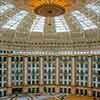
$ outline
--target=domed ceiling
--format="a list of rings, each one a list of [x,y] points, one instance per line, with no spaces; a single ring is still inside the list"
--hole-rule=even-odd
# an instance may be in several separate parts
[[[23,8],[21,9],[25,8],[24,9],[29,11],[30,12],[35,12],[35,13],[46,17],[50,16],[49,17],[54,17],[54,15],[52,16],[53,13],[55,13],[55,15],[55,16],[59,16],[60,15],[56,15],[56,13],[59,13],[60,10],[64,12],[60,14],[65,14],[63,13],[68,12],[76,8],[79,8],[80,5],[81,7],[87,3],[87,0],[20,0],[22,1],[18,0],[11,0],[11,2],[19,8]],[[57,9],[57,12],[54,12],[56,11]]]
[[[74,46],[78,47],[85,46],[89,47],[92,45],[94,46],[99,45],[100,39],[100,0],[1,0],[0,3],[0,41],[4,43],[9,46],[11,43],[11,45],[15,45],[16,44],[26,46],[24,45],[29,45],[33,46],[33,44],[37,44],[40,46],[46,44],[44,45],[49,45],[58,44],[58,45],[62,44],[68,47],[74,47]]]

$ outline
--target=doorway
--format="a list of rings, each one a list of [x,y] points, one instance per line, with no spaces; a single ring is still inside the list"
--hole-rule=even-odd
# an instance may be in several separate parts
[[[22,92],[22,88],[13,88],[12,91],[13,94],[22,94],[23,90]]]

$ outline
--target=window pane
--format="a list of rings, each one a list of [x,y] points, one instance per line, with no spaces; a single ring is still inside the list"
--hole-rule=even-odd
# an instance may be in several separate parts
[[[32,32],[43,32],[44,30],[45,18],[45,17],[40,16],[36,16],[36,18],[33,22],[32,26],[30,30]]]
[[[3,25],[2,28],[6,28],[10,29],[15,30],[20,23],[28,13],[29,12],[24,11],[20,11],[20,12],[16,14],[16,15],[11,18],[10,19],[7,23],[8,24]]]
[[[83,29],[85,30],[94,29],[98,27],[90,20],[86,17],[85,16],[85,15],[78,11],[74,11],[73,13],[72,11],[72,14],[77,20],[80,24]]]
[[[1,5],[0,8],[0,15],[1,15],[6,11],[9,9],[15,8],[14,7],[14,5],[8,4],[4,5]]]
[[[69,32],[70,30],[66,22],[65,21],[64,17],[62,16],[58,16],[60,17],[55,17],[54,20],[55,20],[55,24],[56,32]]]
[[[95,13],[100,15],[100,6],[97,6],[92,4],[88,4],[86,7],[90,9],[95,12]]]

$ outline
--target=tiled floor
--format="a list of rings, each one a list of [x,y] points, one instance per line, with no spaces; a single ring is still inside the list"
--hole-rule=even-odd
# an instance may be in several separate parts
[[[93,97],[83,96],[68,96],[63,100],[93,100]]]

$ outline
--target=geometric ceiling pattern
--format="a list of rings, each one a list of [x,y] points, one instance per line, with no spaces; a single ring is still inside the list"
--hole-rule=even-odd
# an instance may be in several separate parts
[[[5,14],[5,11],[9,10],[14,8],[14,5],[8,4],[4,4],[6,5],[1,5],[0,8],[0,14],[1,16],[4,12]]]
[[[35,14],[33,20],[31,16],[31,18],[33,22],[31,23],[30,24],[30,28],[27,30],[30,32],[42,32],[42,33],[46,31],[44,30],[49,30],[51,29],[50,33],[51,32],[68,32],[72,31],[69,26],[67,20],[66,22],[67,16],[68,15],[62,15],[55,17],[54,16],[51,20],[51,18],[47,18],[42,16],[36,15]],[[20,24],[21,26],[21,22],[29,23],[25,21],[25,19],[28,15],[29,17],[29,12],[28,12],[24,10],[20,10],[20,11],[15,13],[15,15],[11,14],[13,16],[11,16],[4,20],[7,20],[5,21],[1,20],[0,23],[3,23],[0,26],[0,28],[10,30],[14,30],[16,31],[19,26]],[[77,23],[76,23],[79,28],[84,31],[91,30],[99,28],[99,26],[91,20],[91,18],[86,17],[86,15],[81,12],[82,11],[76,10],[72,12],[71,11],[70,16],[72,16]],[[6,2],[0,4],[0,17],[1,17],[5,14],[11,11],[13,10],[11,9],[16,9],[14,5],[6,3]],[[100,6],[99,4],[95,5],[97,4],[89,4],[84,7],[88,9],[86,10],[91,10],[91,11],[99,16],[100,14]],[[48,28],[50,29],[45,29],[45,27]],[[74,22],[69,22],[72,23]],[[45,26],[47,25],[48,27]],[[24,32],[24,27],[23,30]]]
[[[6,24],[2,26],[2,28],[6,28],[14,30],[16,30],[17,27],[24,18],[24,17],[29,13],[25,11],[21,11],[14,16],[9,19]]]
[[[100,15],[100,5],[89,4],[85,6],[87,7],[87,8],[93,11],[98,15]]]

